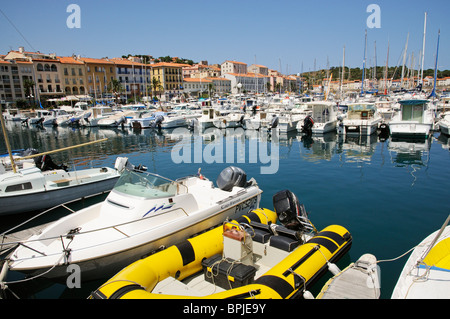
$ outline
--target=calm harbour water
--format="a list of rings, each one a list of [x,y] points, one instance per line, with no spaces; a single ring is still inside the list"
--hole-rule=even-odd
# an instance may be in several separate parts
[[[204,176],[214,181],[223,169],[231,165],[238,166],[246,171],[248,178],[254,177],[263,191],[261,206],[272,209],[272,196],[279,190],[288,189],[294,192],[305,206],[311,220],[319,230],[331,224],[338,224],[347,228],[353,236],[353,245],[342,268],[365,253],[372,253],[380,260],[395,258],[413,247],[429,234],[440,227],[450,212],[450,164],[449,137],[436,133],[427,141],[415,143],[380,139],[376,134],[368,138],[345,138],[333,133],[318,137],[306,138],[296,133],[268,137],[262,134],[245,132],[246,136],[234,138],[231,134],[213,139],[206,135],[187,133],[183,136],[176,136],[169,131],[144,130],[136,133],[130,129],[68,128],[46,128],[24,127],[17,123],[6,123],[12,149],[24,149],[32,147],[42,151],[52,150],[108,137],[108,141],[51,155],[54,161],[85,166],[113,166],[117,156],[129,157],[130,163],[147,165],[149,171],[174,179],[188,175],[196,174],[199,168]],[[26,298],[85,298],[105,280],[84,285],[79,289],[69,289],[60,284],[38,283],[46,288]],[[394,286],[408,256],[395,261],[381,263],[381,298],[390,298]],[[270,166],[261,154],[261,147],[272,149],[272,155],[278,155],[278,169],[275,174],[261,174],[262,168]],[[191,150],[190,161],[178,162],[181,155],[173,156],[174,147],[181,147],[186,151]],[[29,215],[6,217],[0,222],[3,226],[20,222]],[[203,155],[200,163],[194,159],[195,148],[191,140],[202,143]],[[6,153],[5,141],[0,139],[0,152]],[[234,148],[234,157],[225,157],[228,149]],[[256,154],[255,141],[262,141]],[[18,274],[9,274],[9,280],[15,279]]]

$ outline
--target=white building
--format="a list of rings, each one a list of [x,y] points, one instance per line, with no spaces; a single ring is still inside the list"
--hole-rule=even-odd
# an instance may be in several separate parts
[[[242,62],[232,61],[227,60],[221,64],[221,74],[223,75],[227,73],[247,74],[247,64]]]
[[[231,93],[234,94],[248,92],[259,93],[263,93],[267,91],[267,84],[266,84],[269,80],[267,76],[265,76],[258,74],[247,73],[243,74],[235,73],[226,73],[221,76],[231,81]]]
[[[204,92],[208,92],[209,94],[209,90],[212,84],[212,81],[208,79],[196,78],[184,78],[183,81],[183,89],[184,93],[188,93],[191,96],[200,97],[203,93]]]

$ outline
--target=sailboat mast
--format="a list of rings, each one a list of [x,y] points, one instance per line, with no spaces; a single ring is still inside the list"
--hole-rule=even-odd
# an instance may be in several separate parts
[[[14,159],[12,153],[8,137],[4,121],[2,108],[0,103],[0,117],[1,125],[5,141],[5,142],[9,156],[12,168],[14,173],[16,173],[16,167]]]
[[[384,94],[387,95],[387,83],[388,69],[389,53],[390,42],[388,39],[387,59],[386,62],[385,79],[385,89]]]
[[[361,94],[362,96],[364,92],[364,88],[365,70],[366,57],[367,39],[367,28],[365,31],[365,38],[364,55],[363,62],[362,79],[361,90]]]
[[[421,66],[420,84],[424,85],[423,84],[423,80],[424,64],[425,49],[426,31],[427,16],[427,12],[425,12],[424,28],[423,39],[422,57]]]
[[[436,85],[437,77],[438,59],[439,46],[440,38],[440,29],[438,35],[437,47],[436,56],[435,65],[434,80],[434,84],[433,89],[429,97],[436,97]]]
[[[375,86],[377,78],[377,57],[376,44],[376,40],[374,43],[374,61],[375,59],[374,64],[376,65],[374,65],[373,82],[374,80],[373,86],[375,89]]]
[[[342,101],[342,97],[343,93],[342,94],[343,88],[344,77],[345,69],[345,45],[343,48],[343,60],[341,76],[340,93],[340,97]]]
[[[408,33],[405,47],[404,51],[403,60],[402,70],[401,81],[401,88],[403,88],[404,71],[405,67],[406,60],[406,56],[408,45],[409,37],[409,33]]]

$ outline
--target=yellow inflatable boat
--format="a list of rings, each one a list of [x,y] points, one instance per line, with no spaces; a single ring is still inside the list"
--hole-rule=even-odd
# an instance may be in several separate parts
[[[180,298],[187,299],[202,298],[217,299],[240,298],[269,299],[280,299],[301,297],[304,291],[326,271],[329,264],[338,260],[350,249],[352,241],[351,234],[343,227],[334,224],[318,232],[308,219],[303,205],[299,205],[296,196],[288,191],[281,191],[274,196],[275,212],[267,209],[257,209],[235,221],[226,222],[221,226],[210,230],[134,263],[124,269],[91,294],[91,299],[169,299]]]

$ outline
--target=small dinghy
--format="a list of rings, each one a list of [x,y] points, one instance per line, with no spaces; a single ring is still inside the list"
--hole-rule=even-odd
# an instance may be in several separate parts
[[[343,226],[331,225],[318,232],[308,219],[303,205],[300,205],[294,194],[288,191],[282,191],[274,195],[274,205],[276,213],[267,209],[257,209],[239,219],[224,222],[223,226],[215,228],[136,262],[125,268],[90,295],[94,299],[192,299],[197,298],[220,299],[238,298],[265,299],[284,299],[302,297],[308,287],[325,273],[330,264],[340,259],[351,248],[352,236]]]
[[[227,218],[236,218],[259,206],[261,191],[254,179],[247,180],[245,172],[235,167],[227,167],[220,175],[217,180],[218,187],[214,187],[212,182],[200,175],[181,178],[174,181],[151,173],[125,169],[113,189],[104,201],[71,214],[51,224],[36,235],[31,237],[25,242],[16,243],[20,246],[9,256],[9,269],[36,276],[41,275],[47,278],[60,279],[67,276],[67,265],[74,264],[80,266],[82,281],[103,278],[108,273],[112,274],[134,261],[144,257],[152,252],[179,242],[204,230],[220,224]]]

